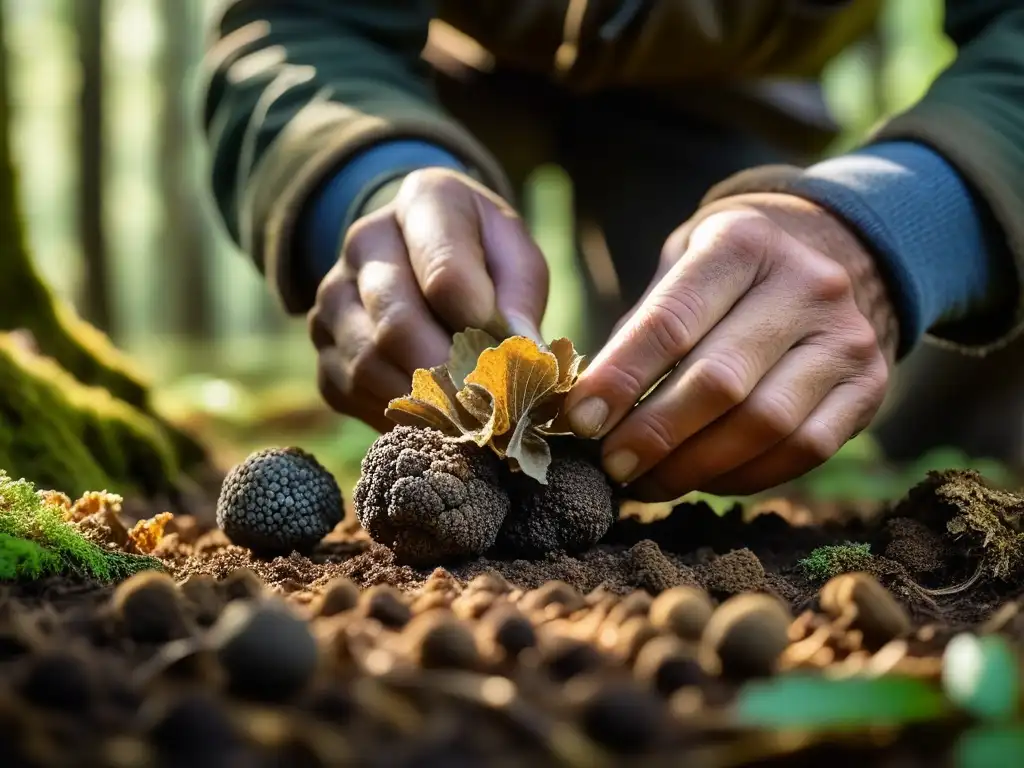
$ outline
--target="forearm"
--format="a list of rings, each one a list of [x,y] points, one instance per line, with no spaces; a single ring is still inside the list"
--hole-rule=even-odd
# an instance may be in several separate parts
[[[217,26],[204,66],[206,72],[204,122],[212,153],[211,181],[215,198],[228,231],[264,273],[289,312],[304,312],[312,300],[309,283],[298,283],[292,262],[297,222],[308,198],[353,158],[382,142],[413,137],[428,141],[474,169],[486,184],[506,195],[508,183],[490,154],[438,106],[430,89],[429,74],[420,57],[432,15],[432,3],[411,0],[382,6],[372,0],[336,2],[332,0],[239,0],[229,3]]]

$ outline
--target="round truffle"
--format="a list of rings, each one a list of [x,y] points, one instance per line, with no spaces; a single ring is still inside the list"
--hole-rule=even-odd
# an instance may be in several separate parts
[[[374,540],[392,549],[398,561],[416,564],[435,564],[445,560],[475,556],[492,547],[509,508],[509,499],[500,482],[502,466],[493,452],[470,443],[456,442],[435,429],[398,426],[376,440],[362,462],[360,478],[354,490],[353,498],[357,519]]]
[[[515,475],[512,507],[499,534],[498,544],[501,549],[521,557],[539,557],[551,552],[564,551],[570,553],[580,552],[596,544],[612,526],[616,514],[613,490],[603,470],[587,458],[570,454],[555,457],[548,469],[546,486],[525,475]]]
[[[294,550],[308,552],[341,521],[343,509],[341,492],[334,478],[313,456],[297,447],[265,449],[254,453],[230,471],[223,482],[217,508],[217,524],[234,543],[262,554],[286,553]]]

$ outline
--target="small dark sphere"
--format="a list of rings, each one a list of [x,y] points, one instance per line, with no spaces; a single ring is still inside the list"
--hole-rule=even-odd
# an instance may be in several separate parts
[[[234,544],[246,547],[261,555],[286,554],[292,551],[307,553],[341,521],[343,512],[342,495],[335,479],[312,455],[297,447],[263,449],[252,454],[230,471],[223,482],[217,508],[217,522]]]

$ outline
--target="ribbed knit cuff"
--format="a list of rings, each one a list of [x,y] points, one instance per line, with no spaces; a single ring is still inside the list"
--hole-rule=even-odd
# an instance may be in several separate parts
[[[985,210],[954,168],[940,155],[923,144],[902,141],[876,144],[814,165],[789,184],[790,191],[824,206],[852,226],[872,249],[887,280],[900,323],[901,355],[914,345],[923,334],[989,307],[1005,288],[1001,283],[1012,270],[1012,256],[995,228],[985,225]]]

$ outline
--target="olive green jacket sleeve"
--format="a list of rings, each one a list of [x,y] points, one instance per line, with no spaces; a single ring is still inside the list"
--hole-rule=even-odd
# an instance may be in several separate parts
[[[431,0],[407,0],[386,10],[376,3],[341,0],[229,0],[219,15],[204,63],[203,120],[212,156],[212,189],[222,219],[235,242],[254,259],[288,312],[303,312],[312,302],[308,287],[296,285],[289,259],[295,224],[304,200],[334,169],[371,144],[390,138],[414,137],[428,140],[451,151],[491,187],[508,198],[509,184],[497,162],[483,146],[440,108],[430,89],[430,75],[421,57],[435,9]]]
[[[880,125],[868,141],[913,140],[927,144],[950,162],[990,209],[993,226],[998,227],[1014,259],[1018,284],[1014,314],[996,313],[959,323],[954,337],[949,334],[930,340],[979,355],[1005,345],[1024,328],[1024,307],[1020,287],[1024,282],[1024,87],[1024,4],[1018,0],[947,0],[945,30],[959,50],[953,63],[939,76],[918,104]],[[744,171],[712,188],[704,200],[708,202],[732,194],[755,191],[791,191],[801,170],[796,168],[772,166]]]

